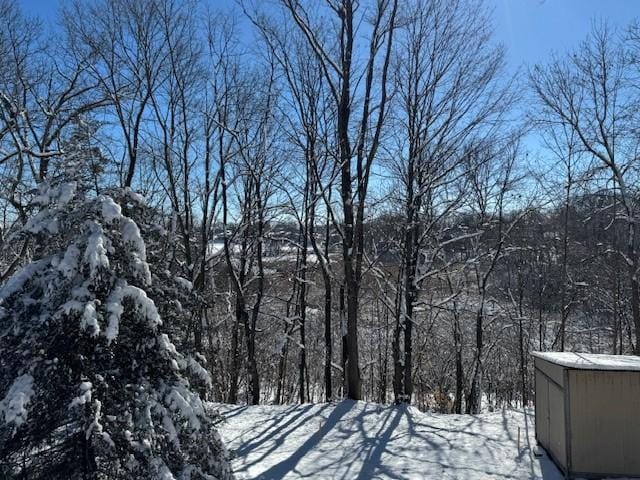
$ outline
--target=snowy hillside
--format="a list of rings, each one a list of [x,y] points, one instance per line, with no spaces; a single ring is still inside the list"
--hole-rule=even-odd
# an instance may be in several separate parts
[[[235,456],[233,466],[238,479],[359,479],[531,479],[560,480],[562,475],[546,456],[537,459],[533,452],[535,446],[533,417],[532,412],[508,411],[479,415],[436,415],[423,413],[414,408],[382,406],[369,403],[345,401],[338,404],[240,407],[222,405],[221,410],[227,420],[221,428],[222,437]],[[518,451],[518,427],[521,435]]]

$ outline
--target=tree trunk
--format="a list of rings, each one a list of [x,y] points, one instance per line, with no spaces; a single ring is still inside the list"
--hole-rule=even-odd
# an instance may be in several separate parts
[[[462,357],[461,335],[456,313],[456,317],[454,320],[454,333],[455,361],[456,371],[455,378],[456,386],[454,402],[454,413],[458,414],[462,414],[462,401],[464,389],[464,377]]]
[[[340,325],[341,329],[342,351],[342,379],[343,397],[348,397],[347,382],[347,370],[348,354],[347,335],[346,318],[345,291],[344,286],[340,285],[339,298]]]
[[[227,403],[232,404],[237,404],[237,398],[238,389],[239,369],[239,320],[236,315],[232,328],[231,349],[230,381]]]
[[[478,386],[482,368],[483,342],[483,312],[481,307],[476,316],[476,350],[471,385],[467,401],[466,414],[475,414],[479,413],[480,409],[481,394],[479,386]]]
[[[325,389],[325,398],[327,402],[331,402],[333,398],[332,375],[332,338],[331,317],[332,300],[331,283],[330,278],[323,276],[325,284],[324,327],[325,353],[325,367],[324,371]]]

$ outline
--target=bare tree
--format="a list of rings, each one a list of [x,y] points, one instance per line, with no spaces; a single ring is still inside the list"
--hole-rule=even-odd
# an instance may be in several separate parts
[[[547,66],[536,66],[530,73],[531,85],[542,107],[541,117],[546,123],[565,125],[576,135],[581,150],[592,157],[594,161],[591,171],[595,174],[603,169],[608,172],[617,188],[622,211],[618,218],[626,224],[626,248],[619,253],[627,264],[628,277],[631,290],[631,306],[636,338],[640,338],[640,287],[637,276],[639,261],[636,245],[636,223],[638,216],[637,196],[634,187],[636,171],[635,156],[637,142],[632,127],[633,103],[628,100],[632,94],[627,83],[625,49],[615,38],[613,32],[605,25],[596,27],[577,51],[563,59],[556,58]],[[636,355],[640,352],[636,343]]]
[[[288,195],[292,211],[299,224],[301,241],[299,247],[300,272],[295,277],[300,280],[298,287],[300,302],[306,304],[307,282],[307,251],[310,244],[321,270],[324,288],[324,342],[325,354],[324,363],[325,399],[330,402],[333,393],[332,374],[332,303],[333,274],[329,252],[331,196],[337,171],[336,164],[331,162],[333,147],[329,141],[330,129],[335,129],[328,103],[330,98],[321,63],[302,33],[296,29],[288,29],[286,25],[279,25],[259,12],[250,16],[277,62],[285,80],[286,87],[291,99],[284,108],[283,117],[287,121],[288,140],[296,151],[302,152],[304,163],[297,196]],[[300,400],[304,401],[304,380],[307,367],[304,328],[306,313],[301,304],[300,311],[301,356],[299,366]],[[319,207],[326,206],[324,233],[322,241],[317,236]],[[290,169],[294,179],[299,169],[299,163],[295,160]],[[299,213],[296,205],[302,198],[302,209]],[[289,185],[296,187],[294,182],[285,182]],[[294,159],[299,157],[294,153]]]
[[[162,20],[176,10],[178,3],[173,0],[123,0],[109,1],[98,0],[88,3],[78,1],[69,5],[64,14],[64,25],[72,48],[80,58],[86,58],[88,68],[103,94],[110,102],[115,123],[120,131],[124,145],[121,161],[117,162],[122,185],[126,187],[132,186],[144,139],[144,122],[152,110],[152,98],[169,73],[166,67],[170,64],[168,43],[170,39],[166,34],[166,22]]]
[[[347,364],[345,373],[348,397],[354,399],[362,398],[358,348],[358,328],[359,288],[362,275],[364,255],[364,228],[366,201],[372,166],[376,158],[387,110],[388,97],[387,90],[388,73],[398,8],[398,0],[378,0],[371,11],[365,14],[359,3],[352,0],[328,1],[320,10],[331,15],[330,28],[322,28],[318,17],[312,18],[310,7],[305,9],[298,1],[282,0],[282,5],[304,35],[321,65],[336,107],[337,123],[336,132],[339,148],[338,162],[340,171],[341,216],[331,213],[334,225],[342,240],[347,319],[345,344]],[[360,17],[367,20],[368,45],[360,46],[357,28],[360,23]],[[366,51],[362,71],[357,70],[360,65],[356,60],[361,51]],[[361,104],[361,113],[357,119],[352,115],[356,100]],[[365,81],[362,87],[356,88],[360,74]]]
[[[553,342],[553,347],[557,347],[561,351],[565,350],[567,323],[572,310],[576,305],[576,298],[577,288],[572,284],[580,279],[575,277],[570,270],[570,247],[572,240],[570,234],[570,215],[574,197],[584,174],[580,146],[574,130],[566,124],[560,125],[545,125],[545,142],[547,147],[557,157],[563,179],[562,214],[561,259],[560,286],[561,291],[560,298],[560,325],[556,336]],[[556,183],[550,187],[554,190],[551,197],[555,197]],[[553,173],[559,174],[554,168]]]
[[[64,148],[75,148],[71,141],[75,130],[92,111],[105,105],[107,101],[97,92],[95,83],[89,78],[86,58],[75,58],[64,54],[63,40],[51,41],[46,38],[38,21],[24,16],[13,2],[1,1],[0,6],[0,18],[3,25],[0,35],[0,148],[0,197],[3,201],[5,217],[0,227],[0,247],[5,241],[5,232],[26,221],[34,187],[48,180],[50,175],[59,176],[69,172],[70,156],[66,158]],[[28,251],[29,246],[25,241],[11,247],[15,255],[5,270],[0,267],[0,282],[9,277]]]
[[[497,266],[504,254],[507,241],[510,232],[526,213],[526,209],[513,215],[507,215],[509,196],[517,179],[515,168],[518,157],[518,137],[507,139],[506,143],[490,146],[486,144],[473,149],[465,160],[470,163],[467,172],[470,177],[469,188],[469,206],[472,212],[472,226],[478,234],[469,236],[472,269],[471,276],[477,297],[475,309],[475,348],[469,375],[469,388],[467,394],[466,413],[479,413],[482,395],[482,384],[485,360],[492,349],[491,345],[486,345],[485,332],[488,316],[491,321],[492,312],[488,305],[491,292],[491,283],[494,278]]]
[[[265,287],[264,258],[264,245],[268,224],[269,204],[279,163],[274,148],[278,128],[273,119],[276,96],[275,92],[274,63],[246,72],[235,70],[231,64],[231,92],[223,107],[218,110],[219,123],[222,127],[219,137],[222,220],[225,259],[235,297],[235,310],[236,322],[233,328],[232,349],[233,360],[229,401],[235,401],[238,386],[239,352],[239,327],[243,327],[247,354],[247,368],[249,375],[249,403],[258,404],[260,400],[260,384],[256,351],[256,337]],[[256,88],[257,78],[268,80],[261,90]],[[233,215],[237,221],[232,222]]]
[[[397,402],[410,402],[412,391],[412,333],[416,320],[413,312],[426,276],[420,273],[432,265],[431,252],[424,251],[437,245],[443,223],[460,205],[464,190],[451,187],[463,175],[465,147],[471,138],[491,135],[499,128],[512,101],[509,82],[503,82],[504,52],[491,43],[491,23],[480,1],[463,1],[418,0],[403,8],[406,20],[398,33],[396,65],[394,69],[398,103],[398,120],[402,134],[399,150],[392,168],[401,182],[404,208],[404,237],[402,241],[402,267],[404,276],[400,288],[404,295],[396,335],[395,367],[394,388]]]

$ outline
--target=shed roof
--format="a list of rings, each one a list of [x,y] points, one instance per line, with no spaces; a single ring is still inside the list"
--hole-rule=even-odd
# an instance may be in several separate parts
[[[568,352],[532,352],[533,356],[561,366],[574,369],[591,370],[635,371],[640,371],[640,357],[636,356],[617,355],[595,354]]]

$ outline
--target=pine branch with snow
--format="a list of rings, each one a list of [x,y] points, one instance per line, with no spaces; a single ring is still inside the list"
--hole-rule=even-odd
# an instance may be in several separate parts
[[[60,183],[42,188],[35,201],[41,207],[18,235],[29,238],[36,247],[33,259],[0,287],[0,351],[4,352],[0,372],[0,456],[11,474],[25,474],[30,478],[100,478],[232,479],[226,451],[214,426],[216,419],[206,411],[194,385],[209,385],[212,379],[193,354],[181,354],[168,334],[187,321],[184,311],[169,300],[163,280],[171,277],[164,271],[158,273],[148,260],[145,244],[137,222],[123,212],[144,212],[140,197],[127,190],[90,198],[76,192],[75,183]],[[169,286],[174,290],[181,281],[174,281]]]

